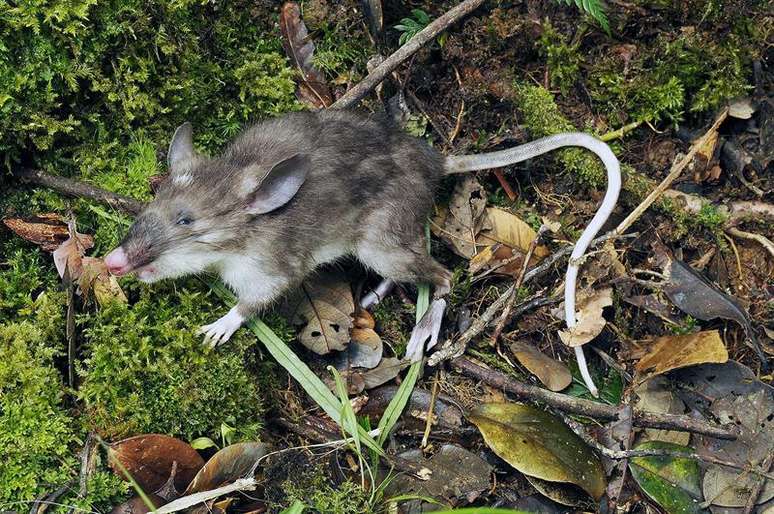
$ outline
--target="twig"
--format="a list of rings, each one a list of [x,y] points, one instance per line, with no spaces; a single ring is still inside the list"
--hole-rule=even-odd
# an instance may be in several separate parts
[[[639,127],[643,123],[640,121],[636,121],[623,126],[618,129],[612,131],[602,135],[599,138],[601,141],[606,142],[616,139],[622,138],[625,134]]]
[[[748,470],[759,475],[751,492],[743,511],[743,514],[748,514],[752,513],[754,508],[767,480],[765,479],[774,480],[774,476],[770,475],[768,472],[774,460],[774,453],[770,453],[764,460],[762,464],[762,468],[765,473],[760,473],[754,468]]]
[[[435,405],[439,389],[438,371],[437,370],[434,379],[430,402],[428,408],[426,424],[420,446],[423,450],[427,446],[433,422],[434,410]]]
[[[692,161],[697,152],[698,152],[726,118],[728,113],[728,108],[724,108],[708,131],[698,140],[694,143],[689,151],[681,160],[674,164],[669,174],[662,181],[616,228],[614,232],[620,234],[626,231],[669,187],[674,181]]]
[[[733,227],[731,227],[725,230],[729,234],[737,238],[756,241],[761,244],[769,253],[774,258],[774,242],[760,234],[743,231]]]
[[[523,399],[540,402],[564,412],[581,415],[597,419],[607,420],[618,419],[618,409],[613,406],[549,391],[538,387],[525,384],[503,373],[482,367],[463,357],[451,361],[452,366],[467,375],[477,379],[491,386],[499,388]],[[723,439],[736,439],[737,433],[734,429],[716,425],[686,416],[680,415],[653,413],[635,410],[632,422],[634,426],[649,428],[654,428],[685,431],[701,434]]]
[[[352,107],[368,94],[371,90],[384,80],[387,76],[391,72],[412,55],[451,25],[483,4],[485,0],[466,0],[461,3],[435,20],[417,34],[395,52],[387,58],[372,71],[359,83],[337,100],[330,108],[336,108],[340,109]]]
[[[493,172],[499,183],[508,197],[510,201],[516,200],[517,196],[511,187],[506,178],[501,168],[494,168]]]
[[[539,241],[548,229],[547,225],[541,225],[535,237],[531,242],[525,255],[522,267],[518,276],[514,283],[514,287],[506,302],[503,310],[492,334],[490,342],[492,345],[496,345],[498,339],[509,319],[527,270],[528,264],[536,248]]]
[[[22,168],[13,171],[13,175],[23,182],[48,187],[66,195],[91,199],[105,204],[123,212],[134,215],[138,214],[143,209],[143,204],[137,200],[102,189],[77,180],[51,175],[39,170]]]

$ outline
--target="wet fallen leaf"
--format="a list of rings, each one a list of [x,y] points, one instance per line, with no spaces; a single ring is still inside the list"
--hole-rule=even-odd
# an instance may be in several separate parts
[[[466,502],[472,502],[484,491],[490,488],[491,466],[480,457],[461,447],[450,444],[444,444],[429,460],[424,457],[421,450],[411,450],[400,454],[401,458],[415,462],[429,469],[431,473],[427,480],[421,480],[409,475],[401,475],[389,486],[395,494],[413,494],[451,501],[463,498]]]
[[[443,219],[436,218],[433,228],[434,232],[443,240],[447,242],[458,255],[470,259],[476,254],[476,237],[481,227],[482,216],[486,206],[486,192],[473,175],[465,175],[458,181],[452,194],[447,213]]]
[[[590,512],[594,510],[594,503],[582,489],[572,484],[560,482],[552,482],[525,475],[526,480],[539,492],[548,498],[559,504],[579,508],[580,511]]]
[[[30,217],[20,218],[7,218],[3,219],[4,225],[14,232],[18,236],[39,246],[46,251],[53,251],[61,245],[69,236],[67,224],[60,215],[52,213],[46,213]]]
[[[686,313],[697,319],[707,321],[719,318],[733,320],[740,324],[745,330],[751,346],[761,360],[762,367],[767,370],[766,358],[758,342],[748,314],[733,297],[722,292],[699,273],[686,264],[669,256],[664,271],[668,277],[668,281],[662,289],[673,304]]]
[[[217,488],[230,483],[248,474],[258,462],[267,452],[266,447],[263,443],[253,442],[243,442],[228,446],[220,450],[200,469],[183,494],[186,495]]]
[[[103,307],[109,303],[116,301],[124,303],[128,301],[115,276],[108,271],[107,267],[102,259],[90,257],[82,257],[82,271],[78,279],[79,287],[86,299],[93,293],[94,297],[99,305]]]
[[[313,55],[315,47],[309,36],[306,26],[301,18],[299,6],[294,2],[286,2],[282,7],[279,22],[282,38],[283,47],[292,64],[299,74],[299,81],[297,85],[296,96],[303,103],[313,108],[321,109],[329,106],[334,102],[322,72],[313,66]]]
[[[652,457],[637,457],[630,460],[629,467],[634,479],[647,496],[659,505],[669,514],[706,513],[705,509],[701,508],[702,495],[700,485],[700,469],[697,461],[691,459],[665,456]],[[692,452],[691,448],[664,442],[652,441],[640,445],[635,449],[661,449],[675,451]]]
[[[653,314],[665,321],[677,325],[682,321],[676,316],[672,314],[672,308],[661,300],[658,294],[648,294],[646,295],[637,295],[624,297],[623,300],[628,303]]]
[[[641,383],[651,377],[676,369],[704,363],[725,363],[728,359],[728,353],[718,331],[713,330],[684,335],[664,336],[660,337],[653,343],[651,351],[642,358],[635,366],[637,374],[636,383]]]
[[[580,304],[580,310],[576,312],[576,324],[572,329],[565,331],[559,331],[559,338],[567,345],[573,347],[582,345],[588,343],[600,334],[606,325],[606,321],[602,315],[604,307],[612,305],[612,288],[604,288],[595,292],[588,298]]]
[[[353,324],[351,315],[354,311],[354,301],[349,284],[336,275],[320,275],[305,281],[294,296],[288,300],[289,319],[296,325],[305,325],[298,337],[300,342],[309,349],[320,355],[326,354],[333,350],[344,350],[350,342],[350,330]]]
[[[546,412],[527,405],[513,403],[481,404],[466,416],[479,428],[488,446],[499,456],[520,472],[547,481],[572,483],[580,487],[596,500],[603,495],[606,485],[604,472],[600,461],[591,449],[559,419]]]
[[[572,381],[572,376],[566,365],[537,350],[534,346],[524,341],[515,341],[509,345],[510,351],[514,354],[521,364],[538,377],[539,380],[549,389],[553,391],[560,391],[569,386]]]
[[[173,466],[173,462],[177,462],[177,468],[175,478],[175,486],[179,491],[185,488],[204,464],[202,457],[187,443],[175,438],[160,434],[146,434],[128,438],[111,444],[108,450],[108,456],[110,464],[116,474],[123,479],[127,479],[114,461],[118,461],[131,475],[145,491],[155,492],[165,484],[170,476]]]
[[[489,245],[497,243],[501,243],[522,253],[526,253],[530,246],[537,236],[537,232],[532,227],[515,215],[505,210],[490,207],[485,210],[482,227],[476,239],[477,245]],[[538,245],[532,255],[531,264],[535,264],[551,253],[545,246]]]
[[[400,372],[412,363],[392,357],[382,359],[378,366],[362,374],[364,381],[365,389],[371,389],[379,386],[395,378]]]
[[[634,389],[637,399],[634,405],[642,411],[669,414],[685,414],[685,403],[673,392],[673,386],[665,376],[657,376],[643,382]],[[651,441],[661,441],[686,446],[690,440],[690,432],[674,431],[648,428],[644,430],[640,442]]]

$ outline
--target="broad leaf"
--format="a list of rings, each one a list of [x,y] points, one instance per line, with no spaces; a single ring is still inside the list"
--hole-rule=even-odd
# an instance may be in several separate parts
[[[641,383],[654,376],[676,369],[704,363],[725,363],[728,359],[728,353],[722,340],[717,330],[711,330],[685,335],[663,336],[657,339],[652,346],[650,352],[640,359],[636,366],[637,376],[637,383]]]
[[[243,442],[228,446],[220,450],[201,468],[185,491],[184,495],[210,490],[233,482],[249,473],[267,452],[265,445],[257,442]]]

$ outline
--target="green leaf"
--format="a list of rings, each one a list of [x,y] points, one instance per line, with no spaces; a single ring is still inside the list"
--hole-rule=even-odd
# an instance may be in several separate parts
[[[328,370],[332,373],[334,380],[337,392],[341,401],[341,409],[342,427],[346,433],[352,436],[357,455],[361,456],[361,441],[359,435],[359,426],[356,415],[349,400],[347,389],[338,371],[332,366],[328,366]]]
[[[694,514],[707,512],[700,504],[702,498],[701,487],[701,477],[698,462],[692,459],[666,456],[633,457],[628,464],[634,479],[646,495],[659,505],[669,514]],[[672,443],[657,441],[651,441],[638,445],[636,449],[660,449],[681,452],[692,453],[693,449]]]
[[[606,485],[604,472],[600,461],[590,448],[558,418],[546,412],[530,406],[516,403],[494,403],[480,405],[466,416],[479,428],[488,446],[499,456],[522,473],[548,481],[573,483],[583,489],[597,501],[604,493]]]
[[[574,3],[577,8],[589,14],[592,18],[598,22],[601,28],[610,36],[609,22],[600,0],[574,0]],[[564,3],[569,6],[573,4],[573,0],[557,0],[560,3]]]
[[[199,437],[190,442],[190,446],[196,450],[200,450],[212,447],[217,447],[217,444],[211,439],[207,437]]]
[[[281,511],[280,514],[301,514],[306,507],[300,500],[296,500],[290,507]]]

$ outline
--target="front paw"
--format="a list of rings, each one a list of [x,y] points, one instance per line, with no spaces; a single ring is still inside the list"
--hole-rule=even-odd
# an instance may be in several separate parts
[[[244,318],[234,306],[228,313],[212,324],[202,326],[199,330],[197,334],[205,334],[204,343],[209,345],[213,348],[229,340],[232,334],[242,325]]]

